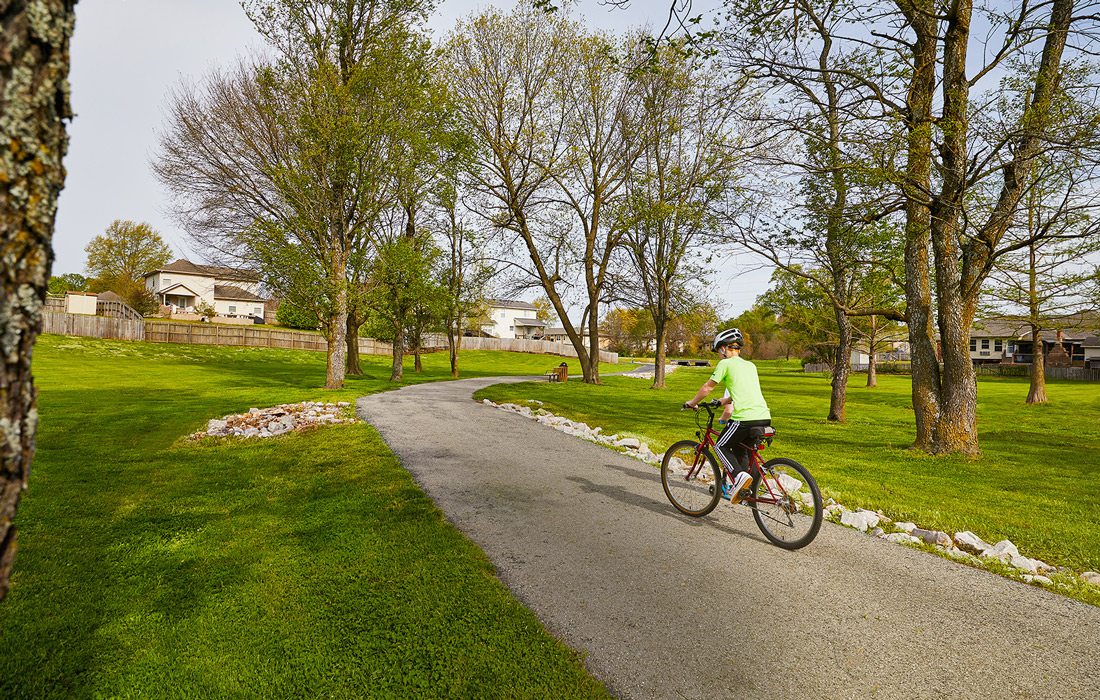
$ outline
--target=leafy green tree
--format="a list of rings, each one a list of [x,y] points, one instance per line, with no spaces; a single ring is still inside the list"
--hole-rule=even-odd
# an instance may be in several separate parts
[[[421,83],[408,73],[410,61],[424,54],[418,30],[433,6],[429,2],[360,0],[245,0],[244,9],[275,52],[272,60],[240,64],[233,73],[212,75],[201,89],[182,86],[172,98],[170,121],[155,168],[159,177],[175,193],[177,209],[190,235],[203,247],[264,269],[266,279],[288,278],[277,286],[303,290],[302,281],[315,282],[312,294],[296,293],[286,296],[300,305],[312,297],[328,347],[327,388],[342,387],[347,368],[349,293],[358,282],[348,272],[372,245],[371,234],[399,192],[400,148],[410,128],[405,102]],[[304,262],[304,274],[286,263]]]
[[[636,135],[641,151],[630,170],[624,196],[615,211],[615,226],[621,233],[627,268],[616,291],[633,305],[648,310],[654,331],[656,352],[653,388],[664,387],[665,356],[670,324],[677,315],[688,311],[701,291],[707,275],[705,261],[720,225],[714,208],[732,195],[744,161],[735,113],[752,102],[739,85],[732,83],[715,62],[702,60],[688,51],[684,43],[672,42],[655,47],[647,65],[636,74],[640,94]]]
[[[89,280],[83,275],[75,273],[67,273],[62,275],[50,277],[48,285],[48,293],[54,295],[62,295],[69,291],[88,291]]]
[[[394,343],[394,357],[390,380],[401,381],[404,370],[403,357],[409,326],[415,323],[421,331],[434,318],[442,318],[445,295],[435,278],[435,263],[440,251],[429,241],[412,239],[402,236],[380,246],[371,266],[367,284],[367,302],[370,312],[366,325],[371,336]]]
[[[148,307],[148,302],[144,297],[144,274],[168,264],[172,257],[172,251],[163,239],[149,224],[123,220],[114,220],[103,233],[97,236],[86,246],[86,271],[93,277],[88,286],[89,291],[113,291],[121,296],[127,303],[135,308],[141,306]]]

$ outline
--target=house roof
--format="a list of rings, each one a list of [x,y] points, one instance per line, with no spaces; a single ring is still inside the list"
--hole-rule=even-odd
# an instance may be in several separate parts
[[[530,303],[518,300],[487,299],[486,304],[491,307],[496,308],[505,308],[536,311],[537,307]]]
[[[552,327],[546,329],[545,334],[550,335],[565,335],[566,333],[564,327]]]
[[[250,292],[235,286],[229,285],[214,285],[214,298],[225,300],[251,301],[264,302],[264,299]]]
[[[537,319],[533,318],[516,318],[514,322],[516,325],[531,326],[545,327],[545,323]]]
[[[976,320],[970,334],[971,338],[1007,338],[1023,340],[1030,340],[1031,334],[1030,326],[1026,320],[999,318]],[[1079,315],[1056,319],[1044,319],[1041,331],[1044,340],[1054,340],[1061,329],[1064,341],[1080,341],[1096,335],[1095,329],[1089,326],[1096,321]]]
[[[107,301],[122,302],[124,301],[122,297],[116,293],[110,290],[98,293],[97,297],[98,301]]]
[[[172,272],[243,281],[259,282],[259,276],[255,271],[212,265],[199,265],[182,258],[174,261],[162,267],[146,273],[143,277],[148,277],[159,272]]]
[[[188,295],[198,297],[200,295],[182,283],[177,283],[169,287],[155,292],[158,294],[174,293],[178,295],[182,292],[177,290],[187,291]]]

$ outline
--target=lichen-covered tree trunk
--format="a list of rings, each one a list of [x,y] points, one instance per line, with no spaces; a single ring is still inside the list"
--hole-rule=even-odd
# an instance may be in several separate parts
[[[346,282],[346,263],[338,260],[334,265],[331,273],[332,279],[336,287],[335,312],[332,320],[331,331],[331,336],[328,340],[328,356],[327,360],[326,389],[338,389],[343,387],[346,373],[347,349],[346,344],[348,308],[348,292]]]
[[[58,195],[63,186],[65,174],[62,162],[68,143],[64,120],[71,117],[68,88],[69,42],[73,29],[75,0],[0,0],[0,128],[3,138],[0,199],[0,270],[0,437],[0,600],[6,595],[16,547],[17,531],[14,520],[21,493],[25,490],[34,453],[37,421],[36,393],[31,372],[32,348],[41,326],[41,313],[53,258],[51,244]]]
[[[395,325],[392,347],[391,381],[401,381],[403,377],[404,366],[403,361],[405,346],[405,335],[404,324],[400,322]]]

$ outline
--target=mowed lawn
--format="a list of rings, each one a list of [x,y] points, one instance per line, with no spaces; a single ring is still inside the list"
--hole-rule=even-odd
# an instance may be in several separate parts
[[[0,697],[607,697],[607,691],[587,674],[579,658],[552,636],[500,583],[485,556],[450,524],[410,478],[371,427],[361,424],[322,428],[265,441],[180,441],[215,416],[297,400],[346,400],[389,388],[389,358],[364,358],[366,378],[350,378],[344,391],[325,392],[322,353],[115,342],[43,335],[33,362],[40,392],[39,450],[18,516],[21,538],[11,593],[0,606]],[[561,358],[471,351],[462,355],[464,376],[541,373]],[[408,382],[447,379],[446,354],[428,355],[424,375],[406,374]]]
[[[982,377],[979,382],[979,433],[983,454],[978,460],[959,457],[933,458],[910,449],[914,427],[909,376],[880,375],[878,388],[867,388],[865,375],[853,375],[849,386],[846,424],[831,424],[826,421],[830,389],[827,379],[783,362],[759,362],[761,381],[779,437],[767,456],[791,456],[809,467],[826,494],[849,506],[882,509],[894,519],[952,532],[968,529],[991,542],[1010,538],[1024,555],[1080,571],[1100,569],[1100,384],[1064,381],[1048,383],[1049,405],[1026,406],[1027,379]],[[652,390],[648,380],[608,376],[603,386],[534,384],[496,385],[477,394],[495,401],[541,400],[545,409],[615,432],[644,438],[658,454],[677,439],[691,438],[696,429],[692,413],[677,410],[708,377],[708,369],[680,369],[669,375],[667,390]]]

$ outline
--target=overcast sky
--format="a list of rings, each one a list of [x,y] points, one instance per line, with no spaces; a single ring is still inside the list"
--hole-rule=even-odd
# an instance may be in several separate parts
[[[65,162],[69,175],[60,198],[56,232],[54,274],[84,271],[84,247],[116,218],[148,222],[159,231],[178,256],[200,261],[203,255],[190,249],[186,238],[171,219],[166,194],[148,167],[157,147],[157,133],[163,124],[166,93],[183,78],[197,79],[216,67],[232,63],[236,57],[259,49],[263,44],[236,0],[84,0],[77,4],[77,22],[71,50],[72,103],[76,116],[70,127],[70,146]],[[591,25],[619,31],[642,24],[663,27],[668,13],[668,0],[635,0],[628,11],[605,8],[593,0],[582,0],[577,12]],[[748,272],[751,260],[745,258],[725,265],[714,292],[722,298],[727,312],[736,313],[747,308],[767,284],[767,272]],[[492,4],[478,0],[445,0],[430,25],[436,33],[444,33],[457,19]],[[510,9],[508,1],[494,4]]]

